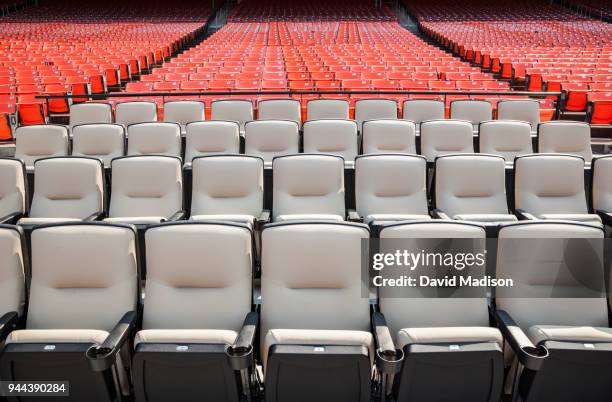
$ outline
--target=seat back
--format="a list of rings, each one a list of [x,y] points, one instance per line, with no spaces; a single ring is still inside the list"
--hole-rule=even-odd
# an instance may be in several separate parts
[[[117,124],[86,124],[84,125],[74,126],[72,130],[72,156],[76,156],[96,158],[101,160],[106,168],[110,168],[110,164],[113,158],[120,157],[125,154],[125,128]]]
[[[426,184],[426,159],[416,155],[370,155],[358,157],[355,162],[355,187],[356,209],[360,216],[366,217],[373,214],[395,214],[428,215]]]
[[[492,106],[490,102],[478,100],[459,100],[451,102],[450,111],[450,115],[451,119],[456,119],[469,121],[474,125],[474,129],[478,129],[478,125],[482,122],[492,120],[493,116]]]
[[[590,163],[593,156],[591,146],[591,130],[589,124],[582,122],[560,121],[552,121],[543,123],[538,126],[538,139],[539,143],[538,150],[541,153],[557,153],[572,154],[581,156],[586,162]]]
[[[592,194],[593,210],[612,212],[612,157],[608,156],[593,159],[592,172],[593,176],[592,181]]]
[[[240,125],[240,129],[243,130],[246,122],[254,120],[253,105],[251,101],[241,100],[221,100],[212,102],[211,107],[211,119],[216,120],[231,121],[236,122]]]
[[[274,157],[285,155],[296,154],[299,152],[299,125],[295,121],[283,120],[263,120],[261,121],[250,121],[245,126],[245,154],[253,155],[262,157],[267,162],[271,162]]]
[[[371,120],[363,122],[362,129],[363,154],[390,153],[416,154],[416,147],[415,143],[416,128],[414,123],[410,121],[393,119],[380,119],[378,120]]]
[[[143,329],[210,329],[239,331],[246,314],[251,310],[252,292],[252,267],[251,230],[245,226],[229,223],[206,223],[182,222],[159,225],[149,228],[145,233],[147,264],[147,292],[143,318]]]
[[[264,162],[262,158],[246,155],[216,155],[214,156],[199,157],[193,160],[193,177],[192,192],[191,215],[221,215],[226,214],[249,215],[257,218],[263,211],[263,168]]]
[[[32,273],[28,307],[27,329],[86,329],[110,331],[126,312],[135,310],[138,296],[138,271],[136,234],[132,228],[101,223],[81,223],[38,227],[33,230],[31,236]]]
[[[25,275],[27,260],[27,254],[25,248],[25,240],[22,230],[15,226],[0,225],[0,253],[4,257],[0,259],[0,316],[10,312],[16,312],[22,315],[25,305]]]
[[[395,100],[387,99],[365,99],[363,100],[359,100],[355,102],[355,120],[358,124],[358,128],[361,132],[363,122],[368,120],[383,119],[398,119],[398,112],[397,103]]]
[[[466,153],[474,153],[473,142],[473,128],[470,122],[458,120],[434,120],[421,123],[421,154],[426,157],[428,162],[433,162],[436,157],[447,154]]]
[[[434,205],[452,217],[462,214],[508,214],[508,210],[505,187],[505,162],[502,157],[490,155],[449,155],[436,158],[435,165],[435,196]]]
[[[258,120],[287,120],[296,122],[301,128],[301,109],[300,102],[296,100],[286,99],[270,99],[258,102]]]
[[[187,124],[186,131],[185,162],[190,163],[195,157],[214,154],[239,154],[240,150],[240,126],[237,122],[227,121],[202,121]]]
[[[497,106],[499,120],[516,120],[529,122],[534,132],[540,122],[540,111],[539,102],[532,100],[507,100],[505,101],[500,101]]]
[[[90,103],[82,103],[72,104],[70,107],[70,114],[69,127],[71,131],[76,125],[91,124],[109,124],[113,122],[112,109],[112,105],[105,103],[94,102]]]
[[[443,101],[437,100],[432,100],[422,99],[420,100],[408,100],[403,102],[403,119],[415,122],[418,125],[424,121],[445,119],[445,106]]]
[[[534,154],[518,157],[515,161],[515,205],[517,209],[522,209],[538,217],[543,214],[588,214],[584,183],[584,160],[580,157],[568,155],[544,154]]]
[[[181,157],[181,138],[180,125],[176,123],[158,122],[151,122],[149,123],[139,123],[128,126],[128,144],[127,155],[131,156],[136,155],[163,155]]]
[[[500,121],[490,121],[481,123],[479,129],[479,148],[481,153],[497,155],[501,156],[508,162],[513,162],[517,156],[533,153],[533,149],[531,137],[531,126],[528,122],[498,120]]]
[[[327,214],[345,216],[344,173],[344,162],[341,157],[329,155],[311,155],[303,154],[278,157],[273,160],[273,215],[275,219],[280,215],[303,214]]]
[[[171,122],[180,124],[183,131],[187,124],[193,122],[201,121],[205,120],[205,105],[203,102],[195,101],[172,101],[164,103],[164,113],[163,122]]]
[[[26,206],[26,187],[24,167],[23,162],[17,159],[7,158],[0,158],[0,217],[4,217],[10,214],[17,213],[24,213]]]
[[[33,196],[29,216],[33,218],[72,218],[83,219],[95,213],[104,211],[104,180],[103,165],[101,161],[93,158],[72,157],[47,158],[36,161],[35,166],[35,179]]]
[[[307,116],[308,120],[327,119],[327,118],[334,119],[349,119],[349,105],[348,101],[340,99],[316,99],[308,101],[307,106]]]
[[[157,107],[154,102],[146,101],[132,101],[130,102],[126,102],[118,103],[115,107],[115,122],[124,126],[127,127],[133,124],[151,122],[157,122]]]
[[[109,217],[135,217],[160,216],[169,217],[176,212],[182,209],[182,176],[180,159],[167,156],[135,156],[113,159],[112,164],[112,188],[109,212]]]
[[[343,157],[346,162],[353,162],[358,153],[358,146],[357,125],[353,120],[323,119],[322,120],[306,121],[303,126],[303,143],[304,153],[322,153],[336,155]]]
[[[15,136],[16,140],[15,151],[15,158],[23,161],[28,169],[33,168],[35,160],[42,158],[57,156],[66,156],[68,153],[68,130],[65,126],[55,125],[34,125],[30,126],[22,126],[17,128]]]

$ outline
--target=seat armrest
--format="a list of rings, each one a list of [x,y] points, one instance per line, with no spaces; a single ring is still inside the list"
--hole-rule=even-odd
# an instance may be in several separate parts
[[[105,213],[101,211],[98,211],[85,218],[84,221],[97,221],[102,219],[105,215]]]
[[[436,209],[438,208],[432,210],[432,217],[436,219],[444,219],[449,220],[451,219],[445,212],[440,209]]]
[[[403,352],[396,349],[389,329],[387,326],[385,318],[383,314],[379,312],[373,312],[371,317],[373,330],[376,346],[376,367],[381,373],[390,374],[398,373],[401,369],[403,357]]]
[[[357,211],[352,209],[348,209],[350,210],[347,210],[347,219],[350,223],[351,222],[363,223],[363,218],[359,215]]]
[[[129,337],[136,323],[137,317],[136,311],[130,311],[125,313],[121,319],[109,334],[101,346],[93,346],[89,348],[86,354],[93,371],[103,371],[111,367],[115,362],[115,357]]]
[[[597,210],[596,212],[600,217],[605,226],[612,226],[612,212]]]
[[[537,220],[537,218],[533,215],[530,213],[529,213],[522,209],[515,209],[515,214],[519,220]]]
[[[0,224],[15,224],[24,214],[21,212],[15,212],[2,217],[0,217]]]
[[[517,356],[522,365],[531,370],[538,371],[542,366],[544,361],[548,356],[548,350],[543,345],[535,346],[532,342],[506,311],[500,310],[495,310],[494,315],[495,319],[499,328],[502,333],[504,338]]]
[[[175,213],[170,217],[166,220],[169,222],[181,220],[185,218],[186,213],[184,210],[180,210]]]
[[[19,320],[19,316],[17,312],[13,311],[14,312],[9,312],[0,317],[0,343],[3,343],[11,331],[16,328]]]
[[[226,352],[228,356],[231,367],[235,370],[242,370],[252,366],[253,362],[253,344],[257,330],[259,321],[259,314],[256,312],[249,312],[246,316],[241,329],[233,345],[228,348]]]
[[[256,219],[256,224],[257,228],[261,228],[264,225],[270,222],[270,210],[264,209],[261,213]]]

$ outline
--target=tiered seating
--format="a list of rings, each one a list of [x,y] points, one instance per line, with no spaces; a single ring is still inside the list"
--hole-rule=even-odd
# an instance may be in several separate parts
[[[610,101],[612,94],[612,27],[604,22],[577,16],[569,10],[540,1],[520,1],[494,4],[486,1],[474,1],[467,4],[445,0],[433,3],[410,2],[406,4],[418,18],[424,31],[436,40],[469,61],[508,80],[525,85],[531,91],[565,91],[564,110],[572,112],[586,112],[588,102]],[[603,117],[598,113],[595,117],[598,123],[610,124],[610,116]]]
[[[612,19],[612,7],[608,1],[604,0],[580,0],[576,1],[571,1],[571,4],[578,8],[580,11],[585,10],[591,13],[591,16],[595,18],[608,19]]]

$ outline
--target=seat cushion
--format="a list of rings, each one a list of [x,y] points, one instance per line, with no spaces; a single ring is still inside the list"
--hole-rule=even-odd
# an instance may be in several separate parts
[[[103,220],[106,222],[116,223],[135,224],[155,224],[166,221],[166,217],[147,216],[149,217],[121,217],[107,218]]]
[[[18,221],[18,225],[40,225],[57,223],[70,222],[77,222],[82,221],[82,219],[72,218],[22,218]]]
[[[29,330],[17,330],[10,333],[5,344],[14,343],[92,343],[98,345],[102,344],[108,335],[108,332],[100,330],[61,329],[35,330]]]
[[[596,224],[601,224],[601,219],[598,215],[594,214],[543,214],[539,216],[540,219],[553,220],[562,220],[582,222]]]
[[[238,335],[237,332],[230,330],[221,330],[181,329],[177,330],[169,329],[154,329],[150,330],[141,330],[136,335],[134,343],[135,348],[140,343],[158,343],[201,344],[221,344],[230,345],[234,343]]]
[[[190,220],[199,221],[204,221],[209,220],[216,221],[226,221],[246,224],[253,228],[255,217],[251,215],[229,214],[220,214],[218,215],[195,215],[190,217]]]
[[[518,221],[516,216],[511,214],[460,214],[453,216],[453,219],[468,221],[472,221],[489,223],[500,222],[513,222]]]
[[[276,222],[296,220],[319,220],[340,221],[344,221],[344,217],[339,215],[327,214],[291,214],[289,215],[280,215],[275,218]]]
[[[541,325],[537,325],[529,328],[527,332],[528,336],[535,345],[545,341],[589,342],[612,342],[612,328],[602,327],[573,326]]]
[[[378,222],[388,222],[403,221],[407,220],[411,221],[420,220],[428,220],[432,219],[430,215],[407,214],[373,214],[367,215],[364,219],[364,223],[370,224],[375,221]]]
[[[485,327],[436,327],[434,328],[405,328],[398,331],[397,338],[397,347],[402,348],[409,344],[459,343],[495,342],[502,346],[503,342],[503,338],[501,333],[497,328]]]

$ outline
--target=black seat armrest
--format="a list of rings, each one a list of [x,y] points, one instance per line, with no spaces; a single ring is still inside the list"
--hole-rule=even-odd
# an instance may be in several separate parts
[[[519,220],[537,220],[537,218],[533,215],[530,213],[529,213],[522,209],[515,209],[515,214]]]
[[[495,310],[494,315],[495,319],[499,328],[502,333],[504,338],[517,356],[522,365],[531,370],[538,371],[542,366],[544,361],[548,356],[548,350],[542,345],[535,346],[528,337],[507,312],[502,310]]]
[[[371,317],[373,330],[376,346],[376,367],[381,373],[390,374],[394,374],[400,371],[403,358],[403,352],[396,349],[389,329],[387,326],[384,315],[380,312],[373,312]]]
[[[20,218],[24,216],[25,215],[21,212],[15,212],[2,217],[0,217],[0,224],[15,224]]]
[[[608,226],[612,226],[612,212],[597,210],[596,212],[600,217],[601,218],[604,225]]]
[[[175,213],[170,217],[166,220],[169,222],[181,220],[185,218],[186,214],[187,213],[183,210],[180,210]]]
[[[19,321],[19,316],[17,312],[13,311],[14,312],[9,312],[4,314],[0,319],[0,343],[4,342],[6,338],[12,330],[16,328]]]
[[[246,316],[241,329],[233,345],[232,345],[227,349],[227,353],[231,367],[235,370],[242,370],[252,366],[253,362],[253,345],[259,322],[259,314],[256,312],[249,312]]]
[[[98,211],[85,218],[84,221],[97,221],[102,219],[105,215],[105,213],[101,211]]]
[[[438,208],[432,210],[432,217],[435,219],[444,219],[449,220],[451,219],[445,212],[440,209],[436,209]]]
[[[357,211],[352,209],[348,209],[350,210],[347,210],[347,220],[350,222],[354,222],[361,223],[363,222],[363,218],[359,215]]]
[[[270,210],[264,209],[261,213],[256,219],[256,228],[260,228],[264,225],[270,222],[270,217],[271,215]]]
[[[123,345],[129,338],[133,328],[135,327],[137,316],[136,311],[130,311],[125,313],[106,338],[102,345],[90,347],[86,354],[89,360],[90,366],[94,371],[103,371],[111,367],[115,362],[115,357]]]

